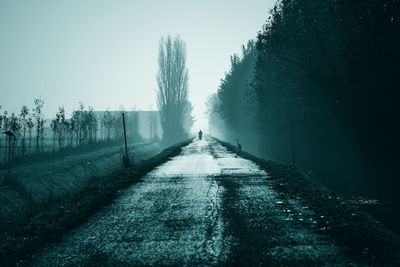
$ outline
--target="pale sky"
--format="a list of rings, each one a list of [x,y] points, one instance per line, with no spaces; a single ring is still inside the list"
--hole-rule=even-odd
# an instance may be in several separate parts
[[[143,110],[156,109],[155,97],[157,86],[156,80],[158,47],[160,38],[169,34],[180,36],[187,46],[187,64],[189,72],[189,81],[190,99],[195,109],[193,114],[197,120],[193,130],[206,129],[205,104],[208,95],[216,91],[221,79],[230,67],[229,56],[241,52],[241,45],[254,38],[262,28],[275,1],[271,0],[206,0],[200,1],[180,0],[114,1],[96,0],[35,0],[0,0],[0,106],[9,111],[19,112],[22,105],[32,107],[34,98],[41,97],[45,102],[44,112],[47,118],[51,118],[57,110],[57,106],[64,106],[69,115],[81,100],[86,105],[92,105],[95,110],[118,110],[122,104],[127,110],[133,107]]]

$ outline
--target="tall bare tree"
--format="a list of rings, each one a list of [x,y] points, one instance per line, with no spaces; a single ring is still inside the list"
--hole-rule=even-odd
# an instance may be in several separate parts
[[[36,153],[39,153],[39,144],[40,140],[43,140],[43,130],[44,124],[43,113],[42,108],[43,110],[44,101],[40,98],[36,98],[38,99],[34,99],[34,102],[35,106],[33,110],[33,114],[35,122],[36,140]]]
[[[19,115],[23,129],[22,131],[21,142],[21,150],[22,156],[24,156],[26,148],[26,135],[27,123],[27,119],[29,114],[29,110],[27,106],[22,106],[22,107]]]
[[[65,141],[65,128],[66,124],[65,115],[65,110],[63,106],[61,106],[56,114],[55,121],[55,125],[54,134],[56,134],[56,138],[58,142],[59,148],[60,151]]]
[[[32,135],[32,130],[34,127],[34,122],[31,115],[27,119],[26,123],[27,123],[28,134],[29,138],[28,140],[29,140],[28,144],[29,150],[28,148],[28,153],[31,153],[31,149]]]
[[[188,71],[186,65],[186,45],[178,36],[173,39],[169,35],[166,39],[162,38],[160,41],[159,46],[158,60],[159,68],[157,75],[158,90],[157,97],[157,103],[160,113],[162,129],[163,129],[163,142],[166,144],[178,141],[179,140],[185,138],[186,134],[184,130],[184,116],[188,102]]]

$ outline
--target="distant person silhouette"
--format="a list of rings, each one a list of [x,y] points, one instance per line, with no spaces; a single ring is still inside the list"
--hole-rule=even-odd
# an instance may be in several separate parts
[[[202,136],[203,134],[201,130],[200,130],[198,134],[199,138],[199,140],[202,140]]]
[[[240,152],[241,152],[242,148],[241,144],[240,144],[238,139],[236,139],[237,143],[237,151]]]

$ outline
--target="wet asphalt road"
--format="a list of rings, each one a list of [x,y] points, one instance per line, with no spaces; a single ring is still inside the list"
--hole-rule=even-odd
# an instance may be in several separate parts
[[[235,264],[258,265],[314,265],[349,264],[348,260],[342,256],[341,249],[333,245],[329,237],[318,233],[316,227],[315,215],[298,199],[280,199],[275,191],[270,187],[268,174],[263,171],[254,163],[229,152],[215,140],[195,140],[183,149],[182,153],[145,176],[140,182],[121,192],[117,199],[68,236],[61,242],[45,249],[36,259],[35,265],[55,266],[60,265],[178,265],[230,265]]]

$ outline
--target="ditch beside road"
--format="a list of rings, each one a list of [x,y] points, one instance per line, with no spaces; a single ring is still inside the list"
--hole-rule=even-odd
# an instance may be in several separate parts
[[[112,146],[98,149],[90,152],[56,157],[50,160],[28,164],[20,165],[15,168],[11,177],[7,178],[7,171],[0,171],[1,178],[0,199],[0,261],[3,266],[12,265],[33,252],[42,248],[45,243],[57,241],[59,237],[67,232],[72,228],[86,221],[87,217],[91,215],[108,203],[113,196],[115,190],[122,188],[143,175],[142,169],[130,171],[129,175],[123,175],[121,146]],[[160,148],[157,144],[147,143],[129,145],[130,156],[137,163],[150,158],[158,153]],[[114,178],[115,173],[119,173],[118,179]]]

